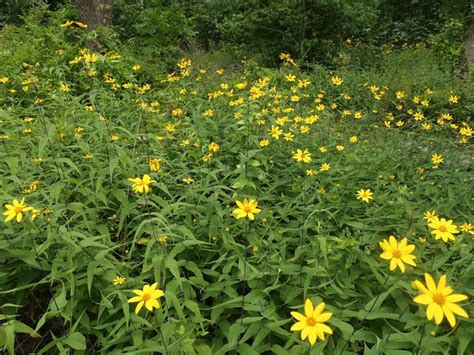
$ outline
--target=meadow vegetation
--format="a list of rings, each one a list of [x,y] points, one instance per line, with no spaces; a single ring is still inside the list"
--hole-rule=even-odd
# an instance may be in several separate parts
[[[256,58],[223,51],[189,51],[170,64],[157,63],[120,43],[116,35],[100,31],[89,32],[66,12],[35,9],[21,26],[5,25],[0,32],[0,185],[2,208],[0,248],[0,347],[7,353],[211,354],[472,354],[474,275],[473,259],[472,118],[474,108],[472,74],[454,74],[426,44],[371,46],[345,40],[335,67],[297,59],[286,50],[266,59],[278,65],[266,67]]]

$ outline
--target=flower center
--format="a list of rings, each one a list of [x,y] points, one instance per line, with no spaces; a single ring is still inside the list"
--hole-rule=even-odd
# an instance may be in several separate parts
[[[438,292],[436,293],[434,293],[432,297],[434,302],[438,304],[438,305],[442,305],[444,304],[446,299],[444,295]]]
[[[251,213],[252,209],[250,206],[245,206],[243,210],[247,213]]]
[[[151,295],[147,293],[145,293],[144,295],[143,293],[142,300],[144,301],[148,301],[151,297]]]
[[[20,207],[15,207],[15,211],[17,215],[18,214],[22,213],[22,208]]]
[[[438,230],[442,232],[446,232],[447,231],[447,227],[444,225],[442,225],[438,227]]]
[[[398,258],[402,257],[400,256],[402,255],[400,250],[396,249],[392,251],[392,253],[393,257]]]
[[[316,322],[316,320],[312,317],[308,317],[306,321],[307,325],[311,326],[315,326]]]

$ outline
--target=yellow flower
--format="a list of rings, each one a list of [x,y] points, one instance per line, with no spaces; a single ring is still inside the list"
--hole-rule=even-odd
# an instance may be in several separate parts
[[[454,95],[450,95],[448,99],[451,104],[455,104],[458,103],[459,97],[460,96]]]
[[[217,152],[220,148],[220,146],[216,143],[213,142],[208,145],[208,150],[212,152]]]
[[[2,214],[6,217],[4,222],[8,222],[14,218],[16,218],[17,223],[18,222],[22,222],[21,221],[23,217],[23,213],[29,211],[33,210],[33,207],[29,206],[24,202],[24,197],[20,202],[16,199],[13,200],[12,204],[6,204],[5,206],[7,210],[7,211]]]
[[[313,169],[310,169],[306,170],[306,175],[309,176],[313,176],[317,175],[317,171]]]
[[[126,279],[124,277],[118,276],[112,280],[114,285],[121,285],[125,283],[126,281]]]
[[[161,160],[159,159],[150,159],[149,162],[149,167],[151,171],[156,172],[160,170],[161,168]]]
[[[203,112],[203,116],[206,117],[212,117],[214,115],[214,111],[211,109],[207,109],[207,110]]]
[[[331,167],[329,163],[323,163],[320,169],[320,171],[329,171]]]
[[[31,213],[31,220],[33,221],[40,215],[41,211],[34,208],[32,208]]]
[[[279,127],[272,125],[271,129],[270,129],[269,133],[273,138],[278,139],[283,132]]]
[[[322,302],[314,307],[313,304],[309,298],[305,302],[304,310],[305,314],[304,315],[298,312],[293,311],[291,314],[297,321],[290,329],[292,331],[301,331],[301,339],[305,340],[307,337],[310,344],[314,345],[318,337],[324,342],[325,337],[325,333],[329,334],[333,334],[332,329],[324,323],[332,317],[332,313],[328,312],[322,313],[326,304]]]
[[[75,21],[75,24],[79,27],[83,29],[88,27],[88,25],[78,21]]]
[[[137,307],[136,305],[135,313],[138,314],[144,304],[146,309],[152,312],[154,308],[160,308],[160,304],[157,298],[164,296],[164,292],[157,288],[157,283],[155,283],[151,285],[145,285],[142,291],[137,289],[132,291],[136,296],[129,299],[127,303],[133,303],[138,302]]]
[[[433,154],[431,159],[432,159],[433,164],[438,165],[443,162],[443,159],[441,155],[436,153],[434,154]]]
[[[151,179],[151,178],[148,174],[144,174],[143,178],[129,178],[128,180],[133,183],[133,191],[137,193],[148,193],[150,189],[149,185],[153,183],[156,183],[156,181]]]
[[[161,244],[165,244],[167,242],[168,238],[167,236],[159,236],[158,240]]]
[[[267,139],[262,139],[259,143],[260,146],[263,147],[268,146],[270,143],[271,142]]]
[[[331,77],[331,83],[336,86],[338,86],[342,85],[343,81],[339,76],[335,76]]]
[[[404,98],[405,97],[405,93],[402,91],[398,91],[394,94],[396,94],[396,98],[399,99],[399,100]]]
[[[474,234],[474,232],[472,230],[474,227],[472,226],[473,225],[467,222],[463,222],[465,223],[459,227],[461,227],[461,231],[464,232],[472,234]]]
[[[243,201],[244,202],[238,201],[236,201],[236,205],[239,207],[233,211],[234,217],[237,219],[248,217],[251,221],[255,219],[255,215],[261,212],[261,209],[258,209],[257,206],[258,202],[257,201],[252,199],[248,200],[246,197]]]
[[[337,151],[341,151],[344,150],[344,146],[340,145],[337,145],[336,147]]]
[[[435,240],[442,239],[446,244],[450,240],[455,240],[453,233],[454,234],[459,233],[457,226],[452,223],[452,220],[447,220],[444,218],[440,219],[436,217],[427,225],[434,230],[430,232],[435,235]]]
[[[294,159],[298,161],[303,161],[301,162],[307,163],[311,162],[311,153],[306,149],[303,151],[299,149],[297,149],[297,151],[293,156]]]
[[[203,156],[202,160],[207,163],[208,162],[210,162],[212,158],[213,154],[211,153],[208,154],[204,156]]]
[[[74,23],[74,21],[71,21],[69,20],[67,21],[63,24],[60,25],[60,27],[71,27]]]
[[[189,178],[183,178],[182,181],[187,184],[189,185],[190,184],[194,181],[193,179],[188,177]]]
[[[432,212],[428,211],[425,212],[423,218],[429,223],[433,221],[437,218],[436,212],[434,209]]]
[[[96,62],[98,58],[94,53],[86,53],[85,55],[84,53],[83,59],[84,57],[84,61],[91,63]]]
[[[352,143],[356,143],[358,141],[358,137],[356,136],[351,136],[350,139],[351,144]]]
[[[407,238],[403,238],[399,244],[394,236],[390,236],[388,241],[385,239],[381,242],[378,243],[383,251],[380,255],[381,259],[390,260],[390,271],[393,271],[398,266],[403,274],[405,271],[405,267],[404,263],[414,266],[416,266],[414,260],[416,257],[410,254],[415,250],[415,245],[411,245],[407,244]]]
[[[368,203],[369,201],[369,200],[373,199],[373,192],[369,189],[366,190],[362,189],[358,191],[357,192],[357,199]]]
[[[293,141],[294,135],[292,132],[286,132],[288,133],[284,133],[284,140],[287,141]]]
[[[446,286],[446,275],[442,275],[437,286],[431,276],[427,273],[425,273],[426,288],[420,281],[415,281],[416,286],[421,294],[414,298],[414,302],[425,305],[428,305],[426,312],[427,319],[430,320],[434,318],[436,324],[439,325],[445,316],[452,328],[456,325],[456,320],[453,314],[456,314],[462,317],[468,318],[468,314],[459,306],[456,303],[467,299],[467,296],[460,294],[452,294],[453,290],[452,288]]]

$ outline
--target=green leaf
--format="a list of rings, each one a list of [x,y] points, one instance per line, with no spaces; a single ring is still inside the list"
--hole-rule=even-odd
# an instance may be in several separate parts
[[[171,273],[180,286],[181,288],[181,278],[178,265],[175,259],[171,258],[167,257],[169,258],[166,258],[165,264],[167,268]]]
[[[354,329],[351,324],[348,323],[343,321],[336,318],[331,318],[328,322],[340,330],[345,340],[349,339],[352,335],[354,331]]]
[[[75,350],[86,350],[86,340],[84,336],[80,333],[79,332],[75,332],[71,334],[66,338],[62,341],[67,345],[68,345]]]

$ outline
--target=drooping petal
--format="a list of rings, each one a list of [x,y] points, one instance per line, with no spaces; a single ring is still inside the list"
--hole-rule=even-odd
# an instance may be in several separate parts
[[[444,315],[442,307],[439,305],[434,303],[431,305],[434,305],[434,314],[435,322],[438,326],[441,323],[444,317]]]
[[[293,324],[291,328],[290,327],[290,331],[301,331],[303,329],[307,326],[306,322],[296,322],[298,323]]]
[[[416,263],[414,262],[415,256],[409,255],[404,255],[406,256],[402,256],[401,259],[404,262],[412,266],[416,266]]]
[[[443,306],[442,304],[442,309],[448,321],[452,328],[454,328],[456,321],[454,315],[450,309],[448,308],[446,304],[444,304]]]
[[[142,301],[142,296],[137,296],[133,297],[129,299],[128,298],[128,303],[133,303]]]
[[[446,297],[446,301],[452,303],[456,302],[460,302],[468,299],[469,298],[465,295],[459,294],[451,294]]]
[[[436,304],[432,302],[430,302],[427,308],[426,313],[427,319],[429,320],[433,319],[434,314],[435,310],[435,306]]]
[[[149,300],[145,302],[145,306],[147,310],[148,309],[150,312],[153,311],[153,301],[157,302],[155,301],[157,300]]]
[[[459,306],[453,303],[447,301],[446,306],[448,308],[454,313],[462,317],[467,318],[468,318],[468,315],[466,311]]]
[[[332,317],[332,313],[330,312],[327,312],[319,314],[316,320],[318,323],[322,323],[327,321],[328,320]]]
[[[156,308],[160,308],[161,306],[160,307],[160,302],[159,302],[154,298],[148,301],[149,302],[151,307]]]
[[[397,260],[396,258],[392,258],[390,262],[390,268],[389,266],[390,271],[396,270],[395,269],[397,265]]]
[[[411,254],[415,249],[415,245],[409,245],[405,247],[402,249],[401,247],[402,254]]]
[[[162,290],[158,289],[159,290],[155,290],[151,295],[151,298],[155,298],[154,299],[164,296],[164,292]]]
[[[301,322],[306,322],[306,319],[307,317],[300,313],[295,311],[292,311],[291,314],[294,318]]]
[[[393,254],[389,251],[385,251],[384,253],[380,254],[380,258],[387,260],[390,260],[393,256]]]
[[[301,332],[301,339],[304,340],[305,340],[307,336],[308,337],[310,331],[310,327],[306,326]]]
[[[415,303],[424,304],[426,305],[431,303],[433,300],[431,295],[426,294],[422,294],[414,298],[414,301]]]
[[[137,315],[143,306],[144,304],[144,301],[140,301],[137,305],[135,311],[135,312]]]
[[[406,269],[405,270],[405,266],[403,262],[399,259],[395,259],[399,268],[400,268],[401,272],[404,273]]]
[[[316,341],[317,337],[317,329],[315,327],[311,327],[310,330],[308,339],[311,345],[314,345]]]
[[[319,324],[320,329],[325,333],[329,334],[333,334],[333,332],[331,328],[325,324]]]
[[[11,220],[15,217],[16,214],[13,212],[14,213],[10,212],[7,217],[6,216],[5,222],[7,222]]]

